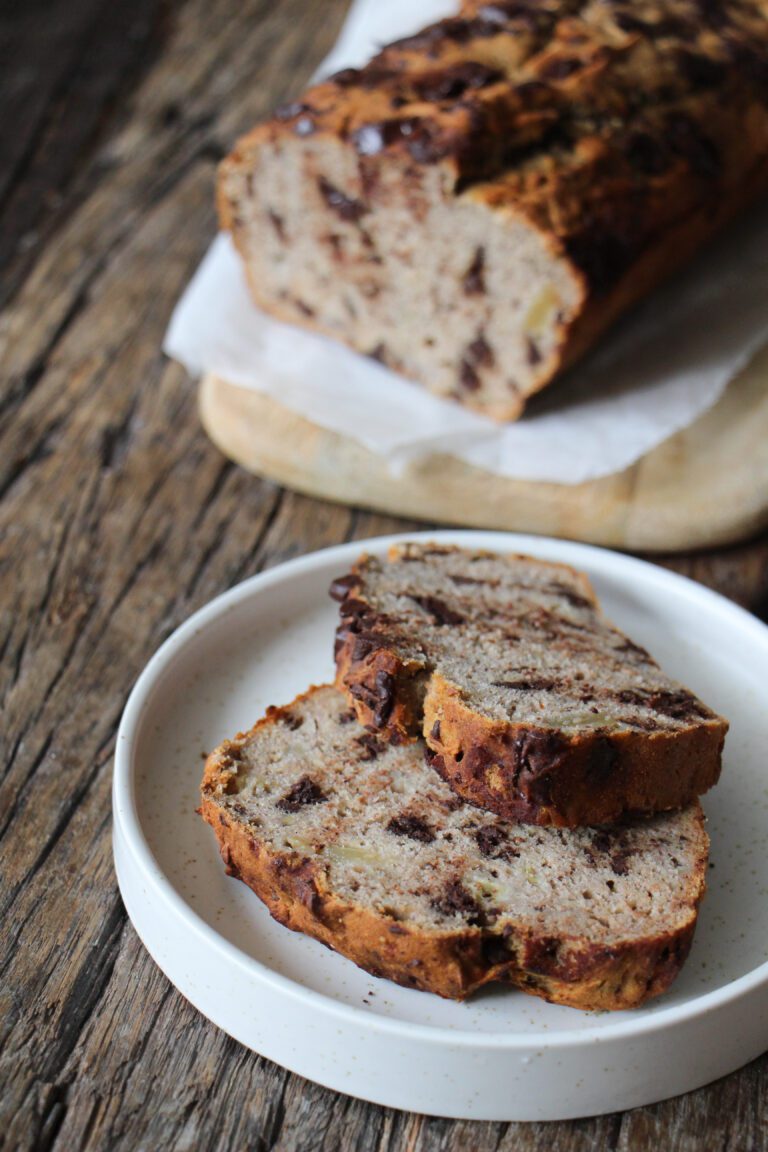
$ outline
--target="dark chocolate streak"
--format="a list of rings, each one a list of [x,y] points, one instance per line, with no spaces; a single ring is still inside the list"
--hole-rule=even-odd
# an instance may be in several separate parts
[[[331,598],[341,603],[346,599],[351,588],[358,583],[358,577],[353,573],[349,573],[333,580],[329,588],[329,594]]]
[[[452,609],[443,601],[437,597],[428,595],[408,594],[408,598],[412,600],[431,616],[437,625],[457,625],[463,623],[464,617],[459,613]]]
[[[447,883],[442,893],[432,901],[433,907],[443,915],[450,916],[458,914],[467,918],[467,923],[474,926],[482,923],[483,918],[482,911],[477,901],[464,887],[459,878],[454,878]]]
[[[371,761],[375,759],[385,750],[385,746],[372,734],[368,733],[364,733],[355,738],[355,742],[362,750],[360,757],[361,761]]]
[[[404,813],[400,815],[392,817],[386,827],[387,831],[395,835],[407,838],[424,843],[432,843],[435,839],[435,834],[426,821],[421,817],[414,814]]]
[[[485,293],[486,289],[484,276],[485,256],[485,247],[479,246],[475,252],[472,262],[466,272],[462,281],[464,293],[469,296],[474,295],[481,295]]]
[[[279,810],[287,812],[295,812],[306,806],[326,802],[327,798],[318,784],[306,774],[292,787],[284,797],[277,801],[276,806]]]
[[[320,193],[327,206],[339,216],[344,222],[358,222],[367,211],[366,207],[360,200],[349,197],[343,193],[323,176],[319,176],[317,183]]]

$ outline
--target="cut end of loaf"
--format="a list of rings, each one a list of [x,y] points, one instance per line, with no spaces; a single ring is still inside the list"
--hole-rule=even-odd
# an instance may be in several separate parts
[[[519,417],[526,400],[554,374],[567,328],[580,306],[584,288],[538,229],[512,210],[494,211],[473,188],[457,196],[451,165],[407,166],[388,157],[359,157],[332,136],[320,133],[310,141],[264,131],[257,131],[221,169],[220,189],[225,219],[244,261],[255,303],[279,318],[339,339],[444,398],[456,400],[500,421]]]
[[[704,886],[708,843],[700,807],[619,828],[567,831],[513,825],[461,801],[424,763],[420,746],[390,746],[358,726],[343,696],[330,686],[312,690],[286,708],[273,710],[250,732],[226,743],[209,756],[202,788],[202,814],[215,831],[228,871],[247,883],[281,923],[317,938],[372,973],[459,1000],[489,981],[503,981],[554,1002],[592,1009],[630,1008],[667,989],[687,955]]]
[[[219,190],[223,221],[243,254],[255,301],[278,317],[328,333],[428,387],[496,419],[515,419],[529,396],[578,359],[617,316],[664,278],[768,185],[768,113],[764,93],[766,24],[763,0],[748,0],[711,11],[690,0],[631,13],[623,5],[565,0],[486,4],[465,0],[455,15],[389,45],[361,69],[346,69],[314,87],[242,141],[222,169]]]

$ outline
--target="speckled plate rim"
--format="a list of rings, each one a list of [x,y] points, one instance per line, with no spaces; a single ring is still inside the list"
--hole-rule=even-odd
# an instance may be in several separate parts
[[[682,590],[704,610],[725,616],[730,627],[740,630],[749,644],[760,646],[768,660],[768,628],[744,609],[697,582],[637,558],[593,546],[546,537],[477,530],[444,530],[429,532],[395,534],[331,547],[294,559],[244,581],[208,603],[174,631],[149,661],[130,694],[118,731],[113,784],[113,812],[116,827],[134,864],[171,913],[193,932],[213,944],[222,956],[279,991],[344,1022],[354,1024],[367,1032],[388,1033],[426,1043],[498,1050],[529,1050],[534,1043],[543,1048],[566,1048],[633,1038],[659,1032],[734,1003],[768,983],[768,961],[722,987],[690,998],[686,1003],[596,1028],[585,1021],[584,1028],[574,1032],[549,1030],[523,1036],[439,1027],[375,1016],[294,981],[252,957],[222,937],[188,906],[161,870],[145,837],[134,801],[133,745],[142,715],[161,676],[187,642],[209,627],[216,619],[267,588],[334,562],[340,571],[363,551],[382,552],[393,543],[422,538],[448,544],[510,552],[526,552],[581,567],[598,568],[633,585],[640,579],[646,589],[653,586],[661,594],[672,586]]]

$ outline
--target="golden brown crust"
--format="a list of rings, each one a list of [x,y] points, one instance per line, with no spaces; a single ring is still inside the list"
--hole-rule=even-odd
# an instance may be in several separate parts
[[[511,820],[564,827],[613,823],[626,817],[681,808],[718,782],[725,729],[720,721],[682,731],[646,733],[626,730],[607,736],[598,732],[585,733],[567,741],[546,730],[518,724],[499,725],[475,713],[462,702],[455,687],[436,674],[432,678],[424,706],[424,732],[441,734],[430,740],[429,762],[461,797]]]
[[[424,737],[428,761],[461,798],[513,821],[566,827],[617,822],[627,817],[682,808],[718,782],[728,722],[715,715],[672,730],[642,731],[623,729],[609,733],[596,728],[566,736],[551,728],[496,720],[475,711],[463,700],[460,688],[423,662],[403,661],[390,622],[379,614],[366,598],[362,573],[367,558],[363,556],[348,577],[332,585],[332,594],[342,599],[342,619],[336,638],[336,686],[347,694],[361,724],[397,743]]]
[[[707,849],[701,809],[698,814],[702,848],[690,883],[690,915],[673,931],[604,947],[583,940],[543,938],[530,931],[506,929],[503,935],[478,927],[466,927],[460,931],[426,932],[339,897],[330,888],[323,864],[296,852],[272,852],[253,829],[235,819],[217,803],[217,797],[228,792],[236,770],[237,740],[226,743],[207,759],[201,793],[201,815],[214,830],[228,874],[248,884],[279,923],[317,939],[372,974],[452,999],[463,999],[485,984],[499,980],[555,1003],[592,1010],[617,1010],[635,1007],[667,989],[683,965],[691,945],[699,904],[705,889]],[[273,722],[286,712],[275,708],[257,727]]]

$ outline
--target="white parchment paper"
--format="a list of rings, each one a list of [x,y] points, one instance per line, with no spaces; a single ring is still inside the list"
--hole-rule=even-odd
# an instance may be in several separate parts
[[[680,275],[648,299],[602,341],[598,350],[542,395],[520,422],[501,426],[436,397],[340,344],[277,322],[260,312],[250,300],[239,260],[227,235],[217,237],[174,311],[163,349],[194,374],[214,373],[235,384],[263,391],[320,426],[345,434],[386,459],[393,471],[402,472],[411,462],[437,452],[451,454],[488,471],[505,476],[572,484],[622,470],[714,404],[728,383],[768,339],[768,207],[762,207],[731,228]],[[323,64],[322,73],[365,62],[381,43],[414,30],[456,9],[448,0],[356,0],[334,50]]]

